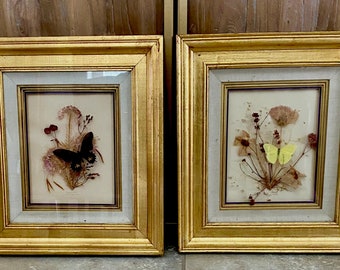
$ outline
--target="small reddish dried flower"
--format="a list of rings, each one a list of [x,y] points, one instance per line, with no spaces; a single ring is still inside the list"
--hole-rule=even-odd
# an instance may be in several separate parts
[[[44,133],[48,135],[49,134],[51,133],[51,129],[48,127],[46,128],[44,128]]]
[[[288,124],[292,124],[296,122],[299,116],[298,112],[295,110],[294,110],[287,106],[284,106],[280,105],[282,106],[278,106],[271,108],[270,112],[269,110],[269,115],[274,119],[277,124],[278,125],[284,127],[282,126],[287,126]]]
[[[56,125],[51,124],[49,128],[51,131],[55,131],[59,129],[58,128]]]
[[[310,148],[315,149],[317,148],[318,138],[317,140],[317,135],[315,133],[311,133],[309,134],[308,135],[308,143],[310,147]]]
[[[249,204],[251,205],[255,205],[255,200],[250,194],[249,199]]]
[[[58,128],[56,125],[51,124],[49,127],[45,128],[44,129],[44,133],[48,135],[52,133],[50,132],[53,132],[59,129]]]

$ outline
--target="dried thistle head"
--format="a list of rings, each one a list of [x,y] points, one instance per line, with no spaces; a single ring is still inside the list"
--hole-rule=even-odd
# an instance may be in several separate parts
[[[66,116],[64,115],[75,116],[76,118],[80,118],[82,115],[80,111],[77,107],[70,105],[63,107],[58,113],[58,119],[61,120]]]

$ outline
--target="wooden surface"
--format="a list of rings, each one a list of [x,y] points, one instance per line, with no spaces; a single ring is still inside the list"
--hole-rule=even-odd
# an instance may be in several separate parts
[[[0,36],[39,36],[82,35],[113,35],[136,34],[163,34],[163,0],[0,0]]]
[[[340,30],[340,0],[222,0],[218,1],[206,0],[188,0],[188,34],[199,33],[229,33],[252,32],[272,32],[277,31],[282,32],[289,31],[321,31]]]

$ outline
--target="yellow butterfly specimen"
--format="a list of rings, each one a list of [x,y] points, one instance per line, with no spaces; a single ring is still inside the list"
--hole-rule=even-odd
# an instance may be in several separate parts
[[[292,144],[288,144],[284,146],[281,148],[279,148],[271,144],[264,144],[263,147],[265,151],[267,161],[272,164],[276,164],[277,159],[281,165],[288,163],[291,159],[296,149],[296,145]]]

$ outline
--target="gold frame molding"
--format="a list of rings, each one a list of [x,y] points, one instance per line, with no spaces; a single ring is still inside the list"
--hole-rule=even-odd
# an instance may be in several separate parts
[[[25,38],[0,38],[0,76],[1,124],[0,143],[1,147],[0,164],[1,177],[0,186],[0,254],[30,254],[107,255],[163,255],[163,245],[163,40],[161,36],[116,36],[112,37],[59,37]],[[132,211],[133,218],[130,224],[122,224],[113,220],[107,223],[67,223],[11,222],[8,211],[10,202],[8,187],[11,176],[8,172],[8,155],[10,151],[6,136],[6,121],[4,91],[4,74],[14,72],[46,72],[126,71],[130,71],[132,130],[131,152],[133,198]],[[122,182],[127,180],[122,178]]]
[[[326,160],[329,152],[333,152],[331,158],[334,163],[332,169],[325,162],[325,169],[320,163],[323,178],[334,187],[332,193],[331,210],[327,220],[293,218],[289,220],[281,219],[278,213],[278,221],[265,221],[236,219],[229,221],[236,215],[247,215],[246,209],[220,209],[220,170],[215,179],[209,179],[209,136],[212,131],[208,122],[209,104],[210,81],[212,80],[214,70],[222,70],[224,74],[237,74],[237,82],[274,80],[272,78],[257,80],[256,76],[263,78],[269,70],[273,75],[280,70],[306,70],[305,74],[298,78],[280,78],[281,74],[274,75],[276,81],[287,80],[324,81],[328,78],[309,77],[329,69],[336,70],[336,81],[340,82],[340,33],[320,32],[316,33],[279,33],[200,35],[177,35],[177,126],[178,134],[179,246],[180,252],[303,252],[313,253],[320,252],[336,253],[340,252],[340,222],[339,213],[340,207],[339,152],[339,131],[335,125],[339,120],[339,91],[332,87],[330,99],[324,98],[322,108],[328,108],[324,122],[320,123],[327,131],[326,138],[319,139],[319,145],[335,151],[326,151]],[[210,180],[215,182],[218,187],[215,195],[216,199],[216,210],[225,214],[219,219],[209,219],[209,212],[211,208],[209,197]],[[244,70],[249,73],[257,72],[253,79],[250,75],[243,80],[239,78]],[[215,91],[221,91],[222,83],[233,82],[234,78],[229,77],[224,81],[219,81],[220,87]],[[321,209],[303,209],[300,211],[324,211],[324,202],[320,202]],[[218,149],[216,153],[221,164],[221,154]],[[216,104],[217,109],[221,114],[220,105]],[[287,211],[279,208],[271,211]],[[221,122],[216,119],[217,125],[221,126]],[[310,70],[317,71],[309,75]],[[262,212],[268,209],[259,208]]]

